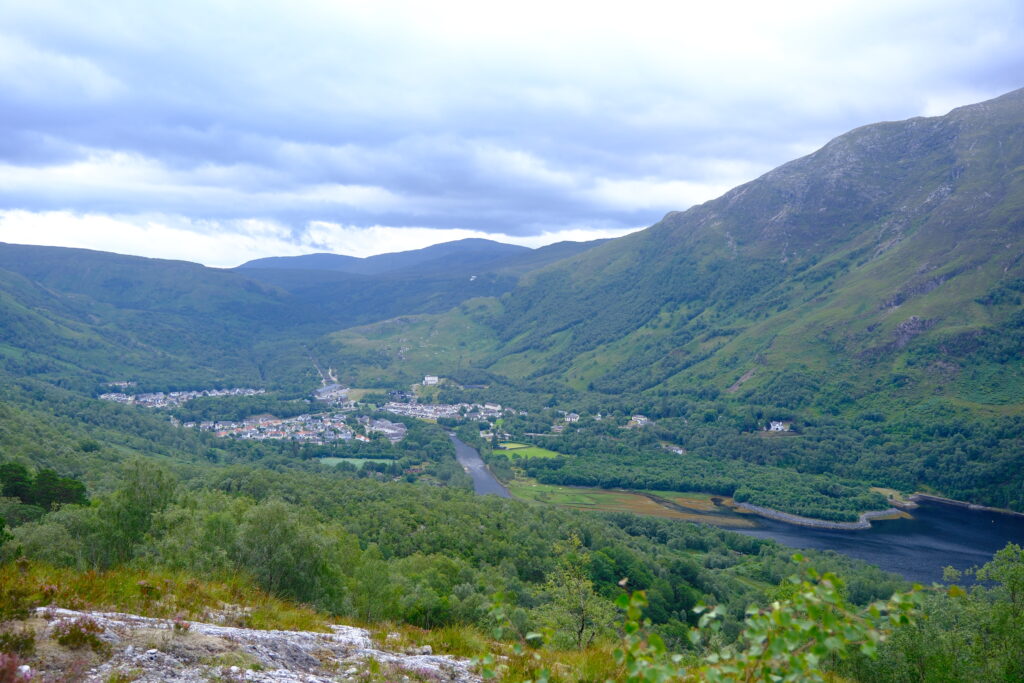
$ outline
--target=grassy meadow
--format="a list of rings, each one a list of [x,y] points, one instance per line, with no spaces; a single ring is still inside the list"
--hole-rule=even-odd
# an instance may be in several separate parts
[[[503,453],[511,457],[528,458],[544,458],[569,457],[561,453],[533,445],[514,442],[505,442],[500,444],[504,449]]]
[[[755,522],[743,515],[723,510],[712,503],[710,495],[695,493],[658,492],[651,497],[645,492],[539,484],[518,479],[508,485],[513,496],[522,500],[572,509],[602,512],[622,512],[711,524],[717,526],[736,528],[755,526]],[[656,499],[669,502],[668,506]]]

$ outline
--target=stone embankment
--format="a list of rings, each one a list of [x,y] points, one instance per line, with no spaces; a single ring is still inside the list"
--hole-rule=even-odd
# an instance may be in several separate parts
[[[898,516],[905,516],[902,511],[894,507],[889,509],[862,513],[857,522],[840,522],[823,520],[805,517],[746,503],[737,503],[736,509],[753,513],[766,518],[804,527],[837,530],[863,530],[871,527],[871,519],[890,518]]]
[[[219,680],[271,683],[325,683],[337,681],[430,681],[467,683],[480,681],[469,660],[433,654],[428,646],[405,652],[388,651],[374,644],[367,630],[348,626],[331,626],[332,633],[248,629],[207,623],[152,618],[120,613],[84,612],[48,607],[37,609],[34,621],[42,625],[43,636],[66,624],[85,619],[95,622],[101,630],[98,637],[107,644],[104,658],[75,680],[94,681],[129,680],[145,683],[167,682],[184,683]]]
[[[1024,517],[1024,513],[1014,511],[1002,508],[991,507],[922,493],[913,493],[908,499],[915,503],[922,501],[938,503],[951,506],[965,508],[970,510],[991,512],[1013,516]]]

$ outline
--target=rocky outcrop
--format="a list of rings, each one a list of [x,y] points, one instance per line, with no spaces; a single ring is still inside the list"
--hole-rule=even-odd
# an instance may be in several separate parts
[[[916,336],[926,331],[934,325],[936,321],[934,320],[923,319],[916,315],[912,315],[907,319],[899,323],[894,330],[895,341],[893,343],[896,348],[903,348]]]
[[[331,626],[331,633],[250,629],[205,623],[151,618],[121,613],[85,612],[48,607],[36,609],[36,621],[43,624],[36,631],[44,641],[74,622],[90,621],[103,647],[93,648],[103,655],[79,680],[91,681],[130,680],[146,683],[167,682],[188,683],[213,680],[252,681],[263,683],[324,683],[336,681],[422,681],[459,682],[480,681],[469,660],[432,654],[429,646],[405,653],[390,651],[376,646],[365,629],[346,626]]]

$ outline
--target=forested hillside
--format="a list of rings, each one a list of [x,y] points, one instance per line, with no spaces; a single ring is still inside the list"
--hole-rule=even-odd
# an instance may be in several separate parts
[[[1003,680],[1018,673],[1020,633],[1011,618],[1018,605],[1020,550],[1010,547],[978,576],[989,582],[968,593],[934,591],[891,607],[894,618],[908,613],[915,622],[896,629],[885,644],[876,640],[901,622],[875,624],[864,604],[906,587],[900,579],[831,553],[809,553],[810,567],[844,575],[795,585],[786,579],[805,569],[779,545],[702,526],[623,514],[593,515],[474,496],[464,489],[397,482],[387,476],[324,468],[265,444],[243,444],[183,430],[137,408],[97,402],[27,379],[5,389],[0,417],[0,507],[6,522],[0,529],[0,651],[5,666],[28,662],[34,669],[67,672],[71,655],[99,663],[110,648],[83,653],[70,637],[51,645],[26,617],[30,608],[50,604],[148,614],[179,624],[172,641],[153,641],[153,650],[178,652],[188,640],[187,623],[227,609],[236,624],[259,628],[324,628],[325,621],[353,620],[444,651],[481,656],[502,651],[509,681],[555,667],[554,681],[627,676],[628,666],[612,652],[616,646],[682,680],[699,680],[717,667],[717,652],[733,643],[756,666],[759,627],[748,606],[776,601],[774,610],[796,617],[823,604],[834,605],[835,624],[806,630],[780,622],[769,629],[793,644],[770,664],[791,671],[839,670],[857,680],[902,680],[910,669],[926,680],[939,680],[952,671],[966,680]],[[683,653],[674,661],[623,635],[622,620],[637,619],[639,604],[652,623],[643,628],[644,640]],[[40,506],[41,480],[62,484],[70,496],[49,509]],[[714,604],[720,631],[691,632],[702,613],[693,609],[702,601]],[[541,650],[510,648],[538,628],[548,634]],[[623,597],[622,578],[634,593],[632,617],[615,611],[612,601]],[[846,654],[847,660],[801,656],[819,650]],[[443,435],[431,452],[446,458]],[[88,483],[88,501],[74,476]],[[955,662],[946,657],[947,648],[958,648]],[[823,642],[833,627],[838,640]],[[500,640],[488,634],[500,624]],[[250,666],[247,659],[223,660]]]
[[[1024,411],[1024,306],[1024,89],[941,116],[865,126],[708,203],[669,215],[655,225],[527,275],[516,289],[495,299],[470,300],[444,316],[420,316],[349,330],[334,337],[338,355],[361,360],[365,376],[411,378],[424,371],[479,378],[490,385],[537,396],[537,403],[595,412],[622,409],[674,420],[664,425],[686,446],[705,424],[710,436],[694,443],[717,457],[780,463],[806,471],[829,471],[907,489],[928,487],[952,496],[1024,509],[1021,415]],[[802,438],[767,445],[753,433],[771,419],[792,421]]]
[[[323,333],[403,314],[444,311],[470,297],[497,295],[512,288],[521,273],[593,246],[586,243],[565,243],[534,250],[484,241],[483,247],[471,241],[392,255],[362,273],[300,268],[245,268],[228,271],[180,261],[141,258],[87,250],[0,244],[0,360],[14,376],[34,376],[87,392],[103,382],[133,380],[156,389],[180,389],[204,386],[259,385],[306,394],[320,382],[312,361]]]
[[[688,680],[705,675],[728,654],[760,670],[765,639],[778,637],[788,664],[870,680],[1020,678],[1021,549],[1011,545],[977,575],[981,586],[896,600],[885,645],[867,603],[907,587],[900,578],[832,553],[809,553],[808,582],[787,580],[806,566],[772,542],[664,518],[573,510],[473,495],[445,430],[452,428],[479,446],[503,477],[524,473],[536,483],[701,491],[838,521],[888,503],[871,485],[924,490],[1024,510],[1024,446],[1021,337],[1024,285],[1024,90],[941,117],[863,127],[708,204],[668,216],[646,231],[600,245],[556,245],[535,251],[505,250],[480,273],[452,265],[450,253],[377,274],[282,268],[210,269],[194,264],[73,250],[0,244],[0,577],[0,651],[43,661],[26,611],[58,598],[104,609],[137,608],[166,619],[179,594],[243,601],[260,591],[316,610],[280,605],[244,618],[279,625],[293,619],[357,619],[389,631],[400,627],[474,653],[502,651],[535,678],[545,657],[556,657],[552,680],[603,679],[636,665]],[[353,431],[345,444],[233,438],[171,421],[217,422],[276,412],[278,418],[321,409],[310,393],[326,382],[324,367],[360,390],[362,404],[331,407]],[[435,422],[400,416],[404,439],[394,442],[368,429],[391,390],[402,396],[427,373],[445,378],[422,397],[447,403],[501,402],[494,420],[467,419],[468,405]],[[94,398],[112,382],[132,382],[138,391],[231,387],[267,389],[226,398],[202,397],[161,412]],[[491,447],[501,431],[546,439],[547,457],[515,463]],[[718,633],[696,632],[701,602],[717,604]],[[546,633],[548,644],[510,649],[533,632]],[[838,631],[798,630],[827,614]],[[188,617],[211,608],[196,597]]]
[[[515,501],[480,498],[457,486],[441,487],[405,483],[383,473],[324,467],[276,445],[236,442],[174,427],[162,418],[131,407],[99,402],[29,380],[6,387],[0,405],[0,483],[7,534],[0,534],[0,552],[7,561],[19,556],[81,571],[112,569],[126,565],[167,568],[201,576],[251,575],[259,586],[275,595],[312,604],[329,613],[369,620],[392,619],[427,627],[487,624],[491,596],[502,591],[515,607],[513,620],[524,630],[540,628],[550,617],[551,587],[546,583],[559,564],[562,544],[573,535],[582,540],[588,575],[598,600],[618,595],[617,581],[628,575],[634,587],[649,591],[650,615],[664,632],[678,639],[695,617],[689,610],[702,598],[728,605],[733,629],[746,605],[795,569],[787,550],[768,542],[701,527],[623,515],[605,517],[537,508]],[[840,569],[851,579],[852,597],[859,603],[882,597],[901,585],[900,580],[839,556],[820,555],[819,566]],[[421,440],[429,458],[454,463],[449,443],[440,428],[427,426]],[[36,494],[44,480],[54,483],[61,506],[42,506]]]
[[[530,375],[562,378],[577,387],[609,392],[711,385],[723,393],[752,369],[753,374],[734,390],[738,399],[773,391],[781,376],[797,375],[820,387],[808,396],[783,396],[784,404],[814,403],[840,376],[887,380],[902,373],[901,389],[948,396],[981,406],[1020,404],[1018,366],[991,372],[991,367],[1013,359],[1015,348],[1005,346],[1019,324],[1021,279],[1024,274],[1024,133],[1024,90],[991,101],[958,109],[943,117],[870,125],[839,137],[814,154],[785,165],[706,204],[668,216],[652,228],[605,245],[540,272],[502,300],[502,311],[488,322],[502,344],[491,367],[513,369],[516,353],[543,358]]]

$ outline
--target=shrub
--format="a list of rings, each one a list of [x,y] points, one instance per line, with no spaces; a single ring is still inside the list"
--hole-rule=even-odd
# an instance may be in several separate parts
[[[73,620],[63,621],[54,628],[54,638],[60,645],[73,649],[80,649],[89,648],[94,652],[101,655],[109,653],[111,646],[99,637],[103,632],[103,628],[96,621],[89,617],[80,617]]]
[[[172,629],[175,634],[185,634],[190,630],[191,624],[185,620],[183,616],[179,614],[174,617],[172,624]]]
[[[35,632],[31,629],[21,629],[17,630],[10,630],[0,631],[0,653],[13,654],[25,657],[31,656],[35,651]]]
[[[29,591],[19,586],[0,586],[0,622],[11,620],[24,619],[28,617],[32,606]]]

